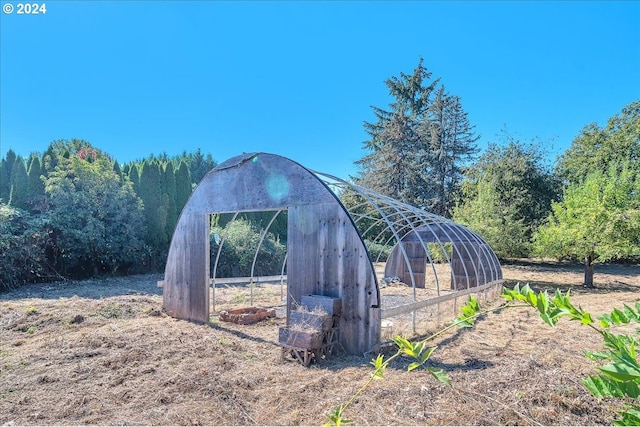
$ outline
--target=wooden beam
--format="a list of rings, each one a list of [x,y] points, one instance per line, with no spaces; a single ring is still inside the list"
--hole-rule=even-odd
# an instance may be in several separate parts
[[[381,310],[381,319],[392,317],[402,314],[408,313],[446,301],[459,297],[474,293],[476,293],[495,286],[502,285],[505,280],[497,280],[481,286],[469,288],[464,290],[445,295],[443,295],[423,301],[418,301],[405,305]]]
[[[282,276],[280,275],[273,276],[266,276],[244,277],[222,278],[210,278],[209,283],[210,285],[217,284],[215,285],[234,284],[240,284],[261,283],[279,282],[282,280],[287,281],[287,275]]]

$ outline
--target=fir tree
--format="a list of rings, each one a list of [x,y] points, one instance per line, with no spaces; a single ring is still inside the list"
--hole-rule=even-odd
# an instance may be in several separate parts
[[[28,207],[27,201],[28,191],[28,176],[25,164],[21,156],[17,156],[13,165],[10,180],[10,199],[9,204],[20,209],[27,209]]]
[[[144,207],[144,216],[147,229],[145,240],[155,253],[152,257],[152,265],[157,254],[166,249],[165,247],[168,240],[166,230],[166,222],[167,214],[166,209],[163,205],[161,177],[160,171],[157,163],[152,161],[144,161],[141,168],[139,187],[139,197],[142,199]]]
[[[426,209],[441,216],[449,216],[456,200],[464,177],[463,172],[463,165],[467,164],[478,151],[475,142],[480,138],[473,132],[474,126],[470,125],[467,114],[462,108],[459,97],[447,94],[443,85],[437,92],[435,97],[428,110],[428,120],[422,122],[421,126],[429,126],[421,134],[429,136],[428,161],[424,166],[424,171],[427,176],[427,181],[430,185],[430,198],[425,204]]]
[[[16,153],[12,150],[8,150],[6,157],[2,161],[3,166],[0,175],[0,198],[6,203],[9,201],[11,186],[10,182],[13,166],[16,159]]]
[[[178,214],[176,206],[176,180],[172,163],[168,161],[163,168],[163,204],[166,205],[167,212],[166,225],[166,230],[168,238],[170,241],[177,222],[177,216]]]
[[[192,191],[192,187],[190,175],[188,166],[185,161],[181,161],[178,168],[175,172],[176,188],[176,212],[179,214],[182,210],[186,204],[189,197]]]
[[[140,187],[139,189],[140,177],[139,172],[137,167],[136,164],[132,164],[130,168],[128,175],[133,185],[133,188],[136,194],[140,195]]]
[[[31,159],[28,170],[27,199],[26,199],[31,211],[36,212],[36,211],[41,212],[44,210],[45,186],[41,176],[43,175],[39,157],[35,155],[31,157]]]
[[[462,178],[460,167],[477,151],[474,144],[477,139],[458,98],[447,94],[443,87],[438,88],[439,79],[432,79],[421,58],[418,65],[411,75],[400,73],[399,77],[391,77],[385,82],[394,101],[389,105],[390,111],[372,106],[376,121],[364,123],[365,130],[371,138],[363,144],[369,153],[356,163],[361,168],[356,181],[383,194],[442,215],[448,216]]]
[[[118,162],[114,160],[113,169],[115,173],[118,177],[122,177],[122,174],[120,166]]]

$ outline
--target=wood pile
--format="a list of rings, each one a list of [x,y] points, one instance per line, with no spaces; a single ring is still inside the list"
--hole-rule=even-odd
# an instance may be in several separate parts
[[[317,295],[307,295],[302,297],[301,304],[296,310],[290,312],[288,320],[288,326],[279,328],[279,337],[283,358],[289,355],[308,367],[312,360],[326,359],[332,354],[338,341],[339,321],[342,306],[341,299]]]

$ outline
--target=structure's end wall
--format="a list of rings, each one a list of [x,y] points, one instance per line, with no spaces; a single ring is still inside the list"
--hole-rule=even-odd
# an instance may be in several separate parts
[[[208,278],[210,245],[208,239],[208,215],[200,213],[183,213],[177,226],[171,246],[165,271],[163,298],[164,309],[170,316],[182,319],[206,323],[209,319],[209,282]]]

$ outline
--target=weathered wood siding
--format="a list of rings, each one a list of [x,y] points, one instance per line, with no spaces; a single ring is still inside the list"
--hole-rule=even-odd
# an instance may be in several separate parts
[[[288,215],[288,252],[287,271],[289,295],[287,310],[288,314],[300,302],[303,295],[314,294],[342,298],[342,313],[340,319],[340,342],[348,353],[360,354],[372,349],[379,341],[380,316],[379,311],[379,295],[373,269],[364,246],[348,215],[338,203],[328,203],[311,205],[290,207]]]
[[[170,248],[165,273],[165,281],[163,291],[163,301],[165,310],[170,316],[191,321],[205,322],[209,321],[209,257],[210,247],[208,235],[209,219],[206,213],[183,213],[176,227]]]
[[[291,206],[301,206],[322,203],[332,203],[337,202],[333,196],[314,174],[291,160],[278,156],[262,153],[235,157],[223,163],[206,175],[194,191],[184,209],[187,212],[201,212],[216,213],[246,211],[259,211],[285,209]]]

